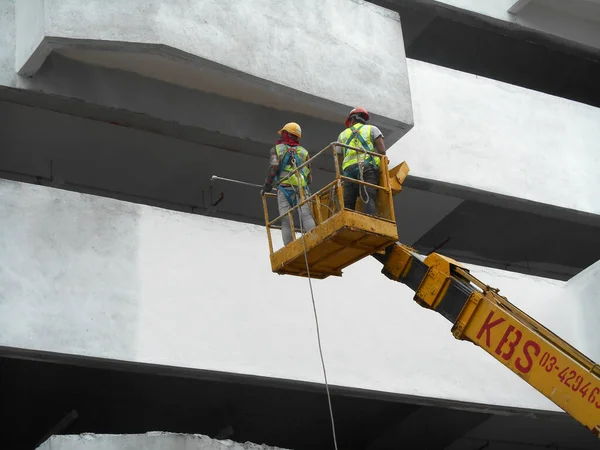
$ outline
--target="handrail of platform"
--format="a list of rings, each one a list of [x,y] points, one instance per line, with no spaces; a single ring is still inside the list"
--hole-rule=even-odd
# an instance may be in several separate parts
[[[270,250],[273,255],[273,248],[270,230],[276,227],[276,223],[281,222],[284,217],[288,216],[290,219],[290,227],[292,235],[292,239],[296,241],[293,213],[305,205],[317,201],[319,206],[315,213],[320,224],[321,220],[320,206],[324,206],[331,211],[329,207],[320,201],[321,197],[329,191],[335,190],[336,196],[330,195],[331,199],[337,197],[337,205],[339,209],[336,213],[344,210],[343,197],[343,186],[342,182],[355,183],[380,190],[388,193],[390,203],[393,194],[390,186],[388,168],[386,156],[378,153],[372,152],[359,148],[337,142],[331,142],[326,146],[301,165],[296,167],[285,176],[278,181],[279,185],[294,175],[299,176],[301,170],[308,166],[318,157],[330,150],[332,150],[335,172],[335,179],[330,182],[316,192],[305,198],[305,188],[300,186],[298,190],[299,200],[297,204],[291,208],[285,213],[278,216],[274,220],[269,220],[266,200],[265,196],[276,197],[276,194],[267,193],[263,198],[263,206]],[[382,164],[379,169],[386,172],[384,176],[385,180],[382,185],[369,183],[362,180],[353,179],[342,175],[340,164],[340,154],[335,147],[347,148],[363,154],[375,156],[381,158]],[[386,220],[395,221],[395,216],[392,205],[390,209],[391,218]]]
[[[337,180],[333,180],[333,181],[329,183],[318,191],[303,200],[293,207],[287,212],[277,217],[271,221],[268,221],[267,224],[271,226],[272,225],[280,220],[285,216],[288,215],[289,211],[293,210],[298,209],[305,204],[308,203],[325,191],[329,189],[334,186],[337,182]]]
[[[310,164],[312,160],[319,156],[327,150],[331,149],[335,152],[334,146],[342,147],[357,151],[363,153],[376,157],[386,156],[379,153],[369,151],[337,142],[332,142],[325,147],[310,158],[287,175],[279,180],[280,183],[286,180],[294,174],[295,172],[300,170]]]

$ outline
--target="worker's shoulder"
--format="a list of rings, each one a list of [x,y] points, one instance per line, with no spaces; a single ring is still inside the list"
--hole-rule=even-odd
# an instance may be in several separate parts
[[[347,133],[350,128],[344,128],[338,135],[338,142],[340,142]]]
[[[301,145],[297,146],[298,153],[299,152],[304,152],[308,154],[309,153],[307,149],[304,146]]]
[[[373,125],[370,124],[370,132],[371,136],[375,139],[379,137],[383,137],[383,133],[382,132],[377,126]]]

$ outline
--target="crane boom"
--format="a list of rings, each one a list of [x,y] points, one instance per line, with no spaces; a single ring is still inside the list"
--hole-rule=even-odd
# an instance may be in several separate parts
[[[275,220],[270,220],[265,194],[263,203],[272,270],[276,273],[323,279],[332,276],[342,276],[342,269],[369,255],[373,256],[383,264],[382,272],[389,278],[405,284],[415,292],[414,300],[424,307],[436,311],[453,323],[452,333],[456,339],[468,341],[480,347],[503,364],[600,438],[600,366],[512,304],[495,289],[478,280],[460,263],[436,253],[423,257],[398,241],[398,233],[392,197],[402,191],[402,185],[409,172],[406,161],[389,170],[387,157],[381,157],[380,184],[375,185],[343,176],[339,168],[338,152],[333,151],[334,146],[349,148],[369,155],[368,151],[338,143],[331,143],[312,158],[329,153],[333,156],[336,178],[316,192],[305,197],[300,189],[300,202]],[[310,204],[317,224],[313,230],[307,232],[301,240],[293,238],[292,242],[275,251],[271,237],[271,228],[288,214],[291,231],[295,237],[292,212],[304,204]],[[345,207],[343,195],[345,183],[354,183],[377,188],[377,215],[368,215]],[[362,197],[356,206],[360,212]],[[298,166],[292,172],[298,172],[303,166]]]
[[[452,333],[456,339],[468,341],[480,347],[507,367],[600,438],[600,367],[576,349],[512,304],[495,289],[476,279],[459,263],[438,253],[432,253],[425,258],[400,243],[395,243],[382,252],[373,254],[383,265],[382,273],[391,279],[405,284],[415,292],[414,300],[422,306],[436,311],[453,323]]]

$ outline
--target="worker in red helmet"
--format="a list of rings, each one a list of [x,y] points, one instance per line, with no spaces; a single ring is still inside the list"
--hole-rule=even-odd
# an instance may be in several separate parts
[[[309,164],[300,171],[299,175],[291,174],[293,170],[309,160],[308,151],[299,144],[302,134],[300,126],[294,122],[290,122],[277,132],[281,137],[270,150],[270,165],[268,174],[261,191],[261,195],[272,190],[273,183],[277,184],[277,194],[279,214],[283,215],[299,202],[301,188],[305,198],[311,195],[308,188],[312,181],[312,176]],[[301,231],[308,232],[316,226],[308,202],[299,208],[299,220],[296,225]],[[285,215],[282,219],[281,227],[284,246],[292,241],[292,236],[289,215]]]
[[[368,111],[360,106],[350,112],[345,122],[346,128],[339,136],[337,141],[350,146],[385,155],[386,151],[383,133],[375,126],[367,124],[370,118]],[[379,184],[380,164],[380,158],[343,147],[337,147],[337,153],[343,155],[341,169],[344,176],[374,184]],[[364,203],[363,212],[372,215],[376,215],[376,207],[377,189],[363,186],[352,182],[344,182],[344,208],[355,210],[357,199],[360,193]]]

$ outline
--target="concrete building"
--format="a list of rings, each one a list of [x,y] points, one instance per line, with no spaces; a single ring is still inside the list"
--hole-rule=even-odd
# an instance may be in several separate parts
[[[301,0],[127,0],[0,0],[0,390],[2,397],[3,448],[34,449],[54,434],[138,435],[158,430],[285,448],[334,448],[307,280],[272,274],[258,189],[211,180],[212,175],[261,184],[266,174],[268,152],[281,125],[293,119],[304,127],[303,144],[313,153],[335,139],[351,106],[363,105],[384,133],[392,164],[407,160],[412,170],[395,204],[401,241],[426,254],[434,249],[468,264],[473,273],[596,361],[600,361],[599,315],[600,255],[600,0],[511,0]],[[344,277],[313,282],[339,448],[473,450],[598,449],[597,440],[550,401],[475,346],[455,340],[445,319],[414,304],[410,290],[381,276],[378,263],[370,257],[344,270]],[[53,438],[41,448],[73,449],[73,438]],[[119,440],[101,436],[93,448],[119,448]],[[332,173],[318,165],[314,177],[323,181]],[[138,441],[124,438],[121,449]]]

